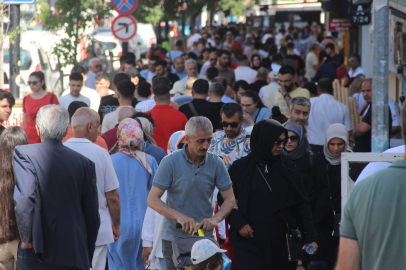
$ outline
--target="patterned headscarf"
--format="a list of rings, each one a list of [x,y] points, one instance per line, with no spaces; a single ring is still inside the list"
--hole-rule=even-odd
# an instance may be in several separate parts
[[[144,142],[144,136],[143,131],[139,123],[135,120],[130,118],[126,118],[120,122],[117,132],[117,138],[118,140],[115,146],[111,149],[110,154],[120,152],[139,161],[144,168],[152,175],[152,169],[148,166],[146,153],[141,152]]]

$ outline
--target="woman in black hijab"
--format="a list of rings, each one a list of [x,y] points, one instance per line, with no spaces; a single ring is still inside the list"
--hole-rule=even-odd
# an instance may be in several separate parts
[[[234,253],[238,270],[264,269],[271,270],[294,270],[298,266],[296,261],[289,262],[288,249],[286,239],[286,234],[288,227],[294,229],[299,228],[302,234],[303,244],[312,243],[317,247],[317,235],[314,228],[310,208],[299,174],[292,163],[286,157],[279,155],[286,143],[287,131],[281,124],[274,120],[265,119],[255,124],[251,136],[251,153],[247,156],[234,162],[229,171],[238,205],[238,210],[232,210],[227,220],[231,226],[229,233],[229,237],[234,247]],[[221,195],[218,203],[222,202]]]

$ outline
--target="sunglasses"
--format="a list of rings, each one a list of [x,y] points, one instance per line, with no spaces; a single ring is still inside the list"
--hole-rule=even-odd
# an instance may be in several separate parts
[[[33,85],[34,86],[38,84],[40,82],[38,81],[28,81],[27,84],[29,85]]]
[[[275,143],[275,145],[286,145],[287,141],[287,139],[277,139]]]
[[[287,138],[292,142],[296,142],[300,140],[299,139],[300,137],[296,135],[297,136],[291,136]]]
[[[177,147],[178,149],[182,149],[183,148],[185,143],[179,143]]]
[[[232,128],[236,128],[239,124],[239,122],[234,122],[230,123],[222,121],[221,123],[223,127],[226,127],[231,126]]]

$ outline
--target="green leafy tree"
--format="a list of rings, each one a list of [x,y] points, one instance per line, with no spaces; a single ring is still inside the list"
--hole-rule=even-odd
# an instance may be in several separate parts
[[[228,12],[232,15],[239,16],[243,15],[245,10],[255,3],[255,1],[253,0],[249,1],[245,0],[219,0],[218,3],[218,7],[222,10]]]
[[[37,18],[42,22],[45,30],[55,33],[60,30],[67,34],[54,47],[52,52],[58,59],[62,67],[71,64],[77,64],[78,59],[80,39],[82,34],[92,29],[98,20],[106,17],[113,8],[108,0],[57,0],[53,10],[49,9],[49,5],[42,1],[39,4],[40,13]]]

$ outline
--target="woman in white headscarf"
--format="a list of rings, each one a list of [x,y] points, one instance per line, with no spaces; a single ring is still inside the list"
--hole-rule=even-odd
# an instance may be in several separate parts
[[[185,143],[185,131],[177,131],[172,134],[168,142],[168,146],[167,151],[168,155],[175,151],[176,151],[183,148],[183,146]]]
[[[341,154],[344,152],[350,152],[348,140],[348,132],[345,126],[341,124],[333,124],[328,127],[325,135],[324,154],[316,154],[314,157],[312,175],[309,185],[308,192],[310,202],[313,213],[315,227],[319,237],[319,248],[318,252],[310,257],[313,268],[317,270],[333,269],[337,259],[338,246],[339,242],[339,224],[341,216]]]

